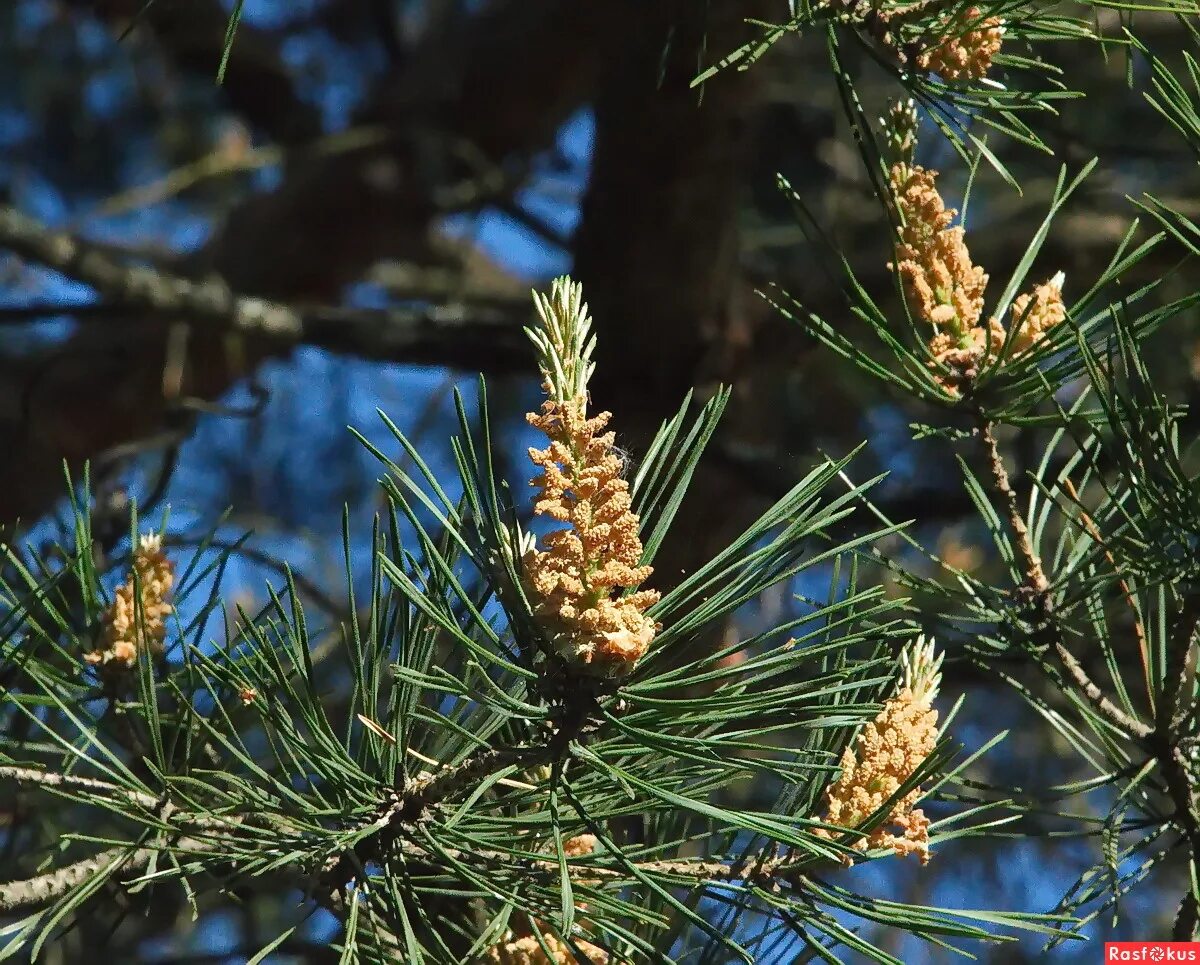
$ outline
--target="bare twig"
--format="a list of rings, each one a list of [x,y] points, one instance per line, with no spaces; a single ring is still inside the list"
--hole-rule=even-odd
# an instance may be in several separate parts
[[[289,152],[275,143],[257,147],[234,144],[219,146],[208,154],[174,169],[158,180],[137,186],[108,198],[80,219],[78,225],[90,218],[111,217],[131,211],[145,209],[170,199],[205,181],[282,164],[300,151]],[[365,146],[383,144],[391,135],[381,127],[359,127],[320,139],[305,148],[304,155],[318,156],[359,149]]]
[[[1039,557],[1033,547],[1029,532],[1019,508],[1016,495],[1011,485],[995,434],[995,425],[990,420],[981,419],[980,430],[994,486],[1004,503],[1008,521],[1013,531],[1018,551],[1022,558],[1027,586],[1035,593],[1043,594],[1050,588],[1046,577]]]

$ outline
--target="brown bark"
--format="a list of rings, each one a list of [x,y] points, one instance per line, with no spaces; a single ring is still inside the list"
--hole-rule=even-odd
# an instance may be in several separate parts
[[[653,13],[628,18],[635,28],[613,39],[595,108],[597,128],[592,177],[577,241],[576,267],[598,326],[597,374],[592,387],[599,407],[612,410],[624,444],[637,456],[647,445],[662,418],[672,415],[693,385],[704,395],[718,382],[737,382],[764,308],[752,294],[740,268],[739,216],[754,115],[762,93],[762,71],[724,71],[701,89],[690,86],[699,69],[701,50],[730,51],[750,37],[743,19],[764,13],[753,6],[730,0],[705,4],[679,0],[655,5]],[[708,458],[695,478],[675,529],[676,538],[663,546],[653,583],[666,589],[752,519],[758,504],[735,469]],[[727,413],[725,434],[744,433],[740,393]]]
[[[566,115],[592,92],[597,47],[583,40],[621,31],[620,23],[597,5],[557,0],[512,0],[500,3],[423,46],[420,56],[380,84],[359,123],[384,126],[391,136],[355,151],[330,155],[300,154],[277,191],[253,197],[231,214],[206,248],[184,266],[196,277],[217,274],[234,292],[279,298],[335,301],[341,289],[381,258],[398,257],[429,264],[446,258],[432,228],[438,188],[480,175],[459,158],[484,152],[488,165],[525,158],[544,147]],[[75,467],[117,444],[153,436],[163,431],[172,410],[162,390],[170,318],[141,319],[135,312],[116,338],[89,328],[49,354],[0,367],[0,521],[35,518],[60,498],[62,460]],[[239,349],[246,366],[231,363],[221,340],[195,331],[190,340],[182,391],[212,400],[278,347],[249,340]],[[462,354],[449,339],[441,362],[474,367],[484,359],[474,349]],[[176,31],[159,24],[169,54],[178,54]],[[180,63],[207,72],[208,58],[189,54]],[[258,103],[232,99],[258,122]],[[248,58],[256,47],[252,35],[239,57]],[[124,9],[114,0],[105,7],[110,13]],[[231,76],[231,92],[242,88]],[[484,273],[499,274],[484,263]]]

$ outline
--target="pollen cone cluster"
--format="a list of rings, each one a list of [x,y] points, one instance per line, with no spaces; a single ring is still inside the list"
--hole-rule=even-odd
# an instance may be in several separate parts
[[[922,70],[940,75],[947,82],[981,79],[986,76],[994,58],[1000,52],[1004,31],[1003,21],[997,17],[983,18],[979,7],[970,7],[953,18],[943,32],[944,39],[936,45],[925,50],[918,56],[917,63]]]
[[[937,739],[937,711],[932,707],[940,682],[940,657],[934,657],[934,644],[919,639],[902,654],[904,677],[900,691],[886,702],[880,714],[862,728],[853,745],[846,748],[840,763],[841,773],[829,790],[825,823],[848,829],[856,828],[887,804],[934,750]],[[921,796],[920,788],[914,788],[891,804],[883,821],[863,837],[856,838],[850,846],[861,851],[878,848],[891,848],[898,855],[916,854],[923,865],[929,861],[928,818],[914,806]],[[834,838],[834,833],[821,829],[816,834]]]
[[[1012,353],[1016,354],[1026,351],[1042,339],[1050,330],[1064,321],[1066,316],[1062,295],[1062,289],[1066,276],[1060,272],[1044,283],[1036,286],[1031,293],[1022,294],[1014,300],[1011,310],[1011,324],[1017,327],[1011,339]],[[1003,331],[994,319],[992,325],[992,335],[994,347],[998,337],[1003,344]]]
[[[174,609],[170,599],[174,578],[174,566],[163,553],[161,535],[149,534],[140,538],[135,549],[132,572],[126,582],[117,589],[113,602],[103,617],[103,630],[100,648],[84,656],[86,662],[93,664],[133,667],[137,663],[139,650],[146,649],[155,654],[162,652],[166,631],[166,621]]]
[[[587,338],[590,325],[580,286],[564,278],[555,281],[549,298],[535,296],[542,326],[528,332],[538,349],[547,398],[539,412],[527,415],[528,421],[550,439],[548,448],[528,451],[539,471],[530,484],[539,490],[534,512],[566,524],[523,554],[523,568],[535,615],[543,624],[557,652],[565,659],[598,674],[616,676],[628,671],[648,649],[658,626],[645,612],[660,596],[655,590],[628,593],[651,575],[651,566],[638,566],[643,550],[639,535],[639,518],[631,512],[631,497],[613,432],[604,431],[611,417],[606,411],[589,418],[586,382],[591,372],[590,354],[594,343]]]
[[[969,336],[982,314],[988,275],[971,261],[962,226],[951,226],[957,210],[946,208],[936,186],[937,172],[906,163],[897,163],[891,169],[891,186],[901,221],[901,228],[892,269],[899,274],[911,311],[939,330],[961,338]]]
[[[932,367],[948,371],[937,379],[951,393],[957,394],[959,383],[975,378],[988,336],[979,323],[983,310],[988,274],[972,262],[963,227],[951,225],[958,211],[946,207],[936,187],[937,172],[901,160],[891,167],[890,184],[901,224],[894,259],[888,267],[900,277],[905,298],[912,315],[934,327],[929,346],[933,358]]]
[[[975,378],[989,350],[993,355],[1001,351],[1007,338],[1007,329],[996,317],[983,326],[984,294],[989,275],[972,261],[962,226],[952,225],[958,211],[946,207],[936,187],[937,172],[912,164],[911,110],[894,110],[884,123],[894,144],[903,147],[901,158],[890,168],[890,186],[901,225],[890,269],[900,277],[905,300],[913,316],[934,328],[928,344],[938,383],[952,395],[958,395],[962,386]],[[1011,325],[1018,326],[1010,341],[1009,358],[1030,349],[1066,317],[1061,293],[1065,277],[1061,273],[1017,298],[1012,306]]]
[[[574,965],[578,960],[568,943],[556,937],[552,931],[546,930],[541,922],[533,921],[540,935],[541,940],[527,927],[510,929],[502,941],[488,950],[485,960],[496,965]],[[574,837],[563,842],[563,851],[568,858],[590,855],[595,849],[597,842],[593,835],[587,834]],[[574,943],[585,957],[583,961],[598,965],[606,965],[610,958],[604,950],[589,942],[578,940]],[[585,906],[580,905],[578,910],[583,910]]]

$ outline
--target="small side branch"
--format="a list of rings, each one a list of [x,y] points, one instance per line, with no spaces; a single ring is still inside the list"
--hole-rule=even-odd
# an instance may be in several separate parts
[[[526,745],[514,748],[486,749],[434,775],[409,782],[404,788],[391,794],[369,826],[374,831],[364,837],[351,849],[328,859],[321,872],[322,890],[331,891],[339,889],[351,878],[360,873],[369,861],[395,842],[404,827],[420,820],[429,809],[488,776],[515,764],[525,768],[535,767],[551,761],[566,745],[566,731],[561,731],[546,743]]]
[[[32,878],[0,884],[0,912],[11,913],[30,908],[43,907],[65,896],[72,890],[103,872],[138,871],[146,868],[157,849],[151,848],[113,848],[74,863]]]
[[[1045,614],[1046,626],[1050,631],[1051,643],[1065,671],[1095,710],[1110,723],[1141,741],[1149,740],[1155,729],[1131,716],[1115,705],[1090,678],[1085,668],[1064,644],[1061,633],[1056,631],[1049,596],[1050,585],[1018,504],[995,434],[995,424],[980,413],[979,428],[994,488],[1002,500],[1007,520],[1012,531],[1024,574],[1024,587],[1040,605]]]
[[[1027,586],[1033,593],[1044,594],[1049,590],[1049,583],[1045,575],[1040,558],[1034,550],[1029,532],[1019,508],[1016,494],[1011,485],[995,434],[995,423],[982,417],[980,430],[994,487],[1003,501],[1007,519],[1013,532],[1018,552],[1021,556]]]
[[[1193,865],[1200,859],[1200,819],[1195,806],[1189,764],[1178,744],[1178,730],[1175,719],[1187,655],[1197,632],[1197,615],[1191,606],[1186,606],[1175,627],[1175,644],[1172,648],[1164,682],[1166,690],[1160,703],[1155,727],[1137,720],[1112,703],[1091,679],[1080,662],[1064,645],[1061,632],[1055,622],[1049,597],[1049,583],[1030,539],[996,441],[993,423],[980,413],[980,430],[994,486],[1004,503],[1008,520],[1024,563],[1025,587],[1040,604],[1045,614],[1045,627],[1063,668],[1096,711],[1109,722],[1135,739],[1157,763],[1174,811],[1171,819],[1188,847]],[[1190,885],[1180,904],[1173,930],[1174,940],[1192,940],[1200,923],[1200,903]],[[1132,604],[1127,584],[1120,583]],[[1135,607],[1135,620],[1140,618]]]
[[[94,778],[44,771],[34,768],[15,766],[0,766],[0,780],[15,784],[19,787],[37,787],[54,791],[78,791],[119,798],[152,809],[160,804],[159,799],[149,793],[129,791],[110,782]]]
[[[490,749],[469,757],[461,763],[428,777],[412,782],[396,804],[407,815],[415,816],[487,776],[511,765],[518,764],[525,768],[535,767],[548,763],[555,755],[554,744],[546,744],[507,749]]]
[[[1130,716],[1110,701],[1101,690],[1090,678],[1082,664],[1077,659],[1056,636],[1054,648],[1064,669],[1087,699],[1091,705],[1111,723],[1127,732],[1138,740],[1146,741],[1154,734],[1154,728]]]

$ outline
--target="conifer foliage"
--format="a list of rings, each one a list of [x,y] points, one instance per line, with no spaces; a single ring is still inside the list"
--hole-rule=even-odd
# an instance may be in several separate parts
[[[620,449],[622,410],[597,412],[588,389],[606,319],[591,317],[581,285],[564,276],[532,297],[529,370],[544,396],[526,421],[546,439],[526,454],[500,453],[485,382],[455,395],[454,472],[440,474],[384,413],[388,445],[361,440],[379,462],[382,511],[371,530],[369,573],[356,572],[347,529],[344,621],[318,635],[289,574],[256,612],[224,606],[218,556],[171,541],[171,522],[131,518],[124,560],[97,570],[88,479],[69,482],[73,531],[54,553],[6,544],[0,574],[0,781],[40,808],[38,840],[12,844],[0,875],[0,957],[39,959],[78,916],[173,894],[201,914],[270,891],[291,896],[253,962],[269,961],[316,920],[332,924],[332,944],[345,963],[898,961],[874,939],[894,932],[935,955],[1024,939],[1059,945],[1156,874],[1180,890],[1172,937],[1191,940],[1200,928],[1200,812],[1197,808],[1200,493],[1179,409],[1161,396],[1140,351],[1143,341],[1196,306],[1200,292],[1168,295],[1158,279],[1131,289],[1124,276],[1159,247],[1200,253],[1197,226],[1164,202],[1141,199],[1155,233],[1129,233],[1097,277],[1070,279],[1038,253],[1090,167],[1061,175],[1046,220],[1031,226],[1006,280],[972,260],[973,229],[946,200],[940,173],[917,159],[934,142],[944,165],[1002,167],[977,129],[1040,146],[1035,115],[1063,91],[1047,63],[1023,54],[1045,40],[1095,41],[1093,23],[1011,0],[971,4],[828,2],[787,5],[754,43],[722,55],[696,82],[720,84],[726,70],[748,69],[792,33],[821,35],[889,235],[877,254],[895,289],[869,291],[842,256],[850,313],[825,320],[773,285],[762,294],[836,360],[926,404],[914,436],[957,449],[962,486],[1001,563],[1001,580],[973,576],[925,549],[905,521],[888,520],[851,456],[820,459],[742,533],[692,571],[669,581],[654,565],[692,481],[732,390],[683,399],[636,462]],[[916,877],[989,835],[1046,834],[1044,816],[1094,843],[1095,864],[1053,908],[946,910],[875,892],[863,865],[890,861]],[[974,666],[1011,684],[1090,776],[1069,786],[990,787],[974,771],[1002,734],[967,752],[955,735],[963,669]],[[1120,41],[1154,79],[1150,103],[1200,151],[1194,52],[1186,53],[1187,83],[1129,30]],[[820,585],[823,599],[797,598],[797,614],[744,635],[735,615],[773,589]],[[879,121],[869,119],[846,55],[854,43],[891,76],[896,96]],[[1044,449],[1032,470],[1017,473],[1004,445],[1012,426],[1038,432]],[[350,699],[330,700],[323,680],[350,679]],[[226,612],[219,640],[203,635]]]

